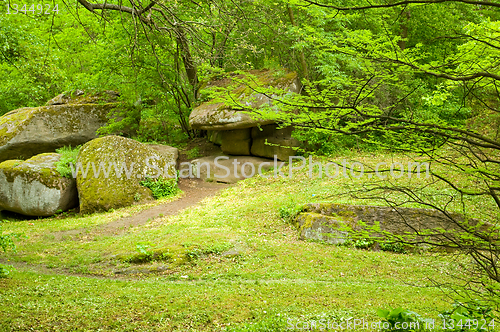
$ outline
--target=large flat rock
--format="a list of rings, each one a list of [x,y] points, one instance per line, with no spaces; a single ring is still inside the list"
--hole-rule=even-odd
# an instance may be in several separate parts
[[[60,95],[49,101],[47,106],[17,109],[7,113],[0,118],[0,162],[11,159],[27,159],[35,155],[46,152],[53,152],[58,148],[65,146],[76,146],[87,142],[97,137],[96,131],[108,122],[108,113],[120,104],[113,102],[117,96],[105,93],[104,96],[86,95],[70,97],[65,94]]]
[[[259,175],[259,173],[263,173],[273,167],[273,160],[249,156],[226,156],[219,155],[215,156],[210,156],[196,159],[191,161],[189,166],[186,162],[181,164],[179,175],[186,178],[188,177],[197,178],[210,181],[226,183],[234,183],[244,179]]]
[[[211,101],[204,103],[194,109],[189,118],[189,123],[193,129],[210,130],[228,130],[249,128],[261,125],[274,123],[274,120],[256,118],[247,113],[221,102],[212,99]],[[295,72],[283,72],[268,70],[250,71],[250,75],[254,75],[255,79],[250,81],[249,85],[242,85],[235,87],[232,94],[235,94],[240,106],[248,110],[256,110],[266,105],[273,106],[278,113],[279,108],[267,94],[254,92],[257,87],[272,87],[280,90],[286,93],[298,93],[300,89],[300,83]],[[210,82],[204,89],[222,88],[230,86],[234,81],[229,78],[222,80]],[[235,76],[235,78],[241,78],[241,76]]]

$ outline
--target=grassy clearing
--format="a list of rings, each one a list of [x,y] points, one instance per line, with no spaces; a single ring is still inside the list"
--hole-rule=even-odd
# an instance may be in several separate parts
[[[138,206],[101,214],[63,219],[28,220],[3,224],[6,231],[26,234],[29,238],[17,240],[17,253],[9,252],[0,256],[3,263],[19,264],[11,279],[0,279],[1,301],[0,327],[7,330],[26,330],[33,328],[42,331],[104,330],[145,331],[217,331],[237,325],[283,317],[298,319],[321,315],[332,317],[349,316],[377,321],[376,312],[377,308],[400,307],[409,308],[427,317],[437,317],[438,312],[450,306],[450,300],[435,288],[419,288],[414,285],[426,285],[428,279],[448,281],[447,272],[457,267],[445,257],[428,254],[399,254],[384,252],[373,252],[298,240],[296,230],[279,216],[280,208],[311,202],[334,201],[340,203],[381,204],[379,202],[353,198],[345,192],[380,179],[308,178],[308,169],[294,172],[293,179],[253,177],[225,190],[221,194],[175,216],[156,218],[144,225],[127,229],[118,234],[105,234],[100,226],[146,207]],[[394,156],[366,155],[356,159],[368,163],[389,160]],[[467,202],[486,215],[493,210],[487,201]],[[401,183],[414,182],[415,186],[425,184],[426,180],[405,177],[395,181]],[[425,188],[431,193],[443,189],[434,184]]]

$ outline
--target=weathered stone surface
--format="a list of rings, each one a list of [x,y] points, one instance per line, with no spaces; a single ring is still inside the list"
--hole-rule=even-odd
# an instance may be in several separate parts
[[[169,160],[177,165],[178,155],[179,157],[179,152],[177,148],[165,145],[155,144],[148,144],[147,146],[153,149],[159,153],[164,156]]]
[[[321,240],[333,244],[337,244],[344,243],[348,237],[348,233],[345,228],[344,220],[340,220],[337,218],[317,213],[304,212],[299,214],[296,219],[296,221],[301,239],[306,239]]]
[[[54,214],[59,210],[65,211],[78,205],[78,197],[75,179],[69,179],[61,176],[56,170],[55,162],[59,160],[61,155],[54,153],[48,153],[35,156],[25,161],[19,160],[10,160],[0,163],[0,210],[6,210],[30,216],[50,216]]]
[[[94,94],[87,94],[82,90],[76,90],[72,92],[65,92],[53,98],[46,103],[47,106],[57,105],[72,104],[84,104],[107,103],[113,103],[118,101],[119,93],[115,91],[105,91],[100,93]]]
[[[0,117],[0,162],[11,159],[26,159],[38,154],[46,152],[52,152],[63,146],[76,146],[97,138],[96,131],[107,123],[107,114],[119,104],[115,103],[91,104],[99,98],[81,96],[74,100],[70,101],[61,97],[56,101],[50,101],[53,105],[33,108],[23,108],[11,111]],[[66,104],[57,104],[62,102]]]
[[[347,238],[349,233],[367,229],[374,235],[382,237],[388,233],[392,234],[412,236],[419,230],[419,236],[424,236],[436,241],[448,241],[451,233],[463,231],[463,228],[472,227],[482,231],[493,230],[490,224],[481,223],[477,220],[465,220],[460,214],[450,213],[448,217],[438,211],[427,209],[396,207],[398,208],[374,206],[350,205],[327,203],[305,204],[302,212],[294,219],[301,239],[317,239],[332,243],[341,243]],[[429,233],[422,233],[425,229]]]
[[[153,199],[150,189],[143,186],[138,183],[148,177],[156,177],[161,176],[175,180],[175,162],[174,155],[169,156],[137,141],[117,136],[108,136],[92,140],[81,147],[78,157],[80,169],[77,176],[77,184],[80,202],[80,213],[90,213],[129,206],[137,202],[144,202]],[[80,170],[88,170],[87,175]],[[100,166],[102,162],[99,174],[96,172]]]
[[[209,156],[190,161],[192,177],[224,183],[234,183],[249,177],[258,176],[260,166],[261,174],[273,166],[273,162],[262,158],[247,156],[235,156],[231,157],[225,156]],[[180,167],[180,177],[188,177],[190,173],[187,165],[182,163]]]
[[[255,118],[246,113],[233,109],[229,106],[212,100],[212,101],[204,103],[193,110],[189,118],[189,123],[193,129],[210,130],[227,130],[249,128],[259,125],[269,124],[275,122],[272,120],[266,120]],[[268,70],[263,70],[259,71],[252,71],[249,73],[256,76],[256,84],[265,87],[272,87],[292,93],[297,93],[300,89],[300,85],[296,72],[287,73]],[[236,88],[233,92],[238,95],[239,102],[249,109],[256,109],[260,108],[264,105],[273,105],[272,99],[260,93],[254,93],[252,89],[246,86],[241,86]],[[229,79],[212,82],[205,87],[207,89],[214,87],[227,87],[233,82]]]
[[[220,146],[222,143],[222,132],[224,131],[209,131],[211,130],[207,131],[207,137],[208,141]]]
[[[252,142],[251,131],[250,127],[245,129],[240,129],[223,131],[220,133],[221,137],[221,149],[224,153],[232,155],[250,155],[250,150]]]
[[[252,128],[252,139],[251,154],[257,156],[274,159],[275,154],[279,160],[288,161],[290,156],[295,156],[295,151],[292,147],[299,147],[299,141],[291,137],[293,128],[289,127],[281,129],[277,129],[277,125],[272,124],[264,126],[260,128],[256,127]]]

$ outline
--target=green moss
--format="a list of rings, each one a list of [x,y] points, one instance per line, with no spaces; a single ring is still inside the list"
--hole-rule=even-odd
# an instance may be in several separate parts
[[[34,108],[23,108],[11,111],[0,117],[0,145],[4,145],[21,132],[25,127],[31,123],[31,119],[40,117],[44,121],[46,126],[56,131],[62,128],[64,131],[73,132],[77,132],[86,127],[89,114],[96,115],[103,123],[107,122],[107,114],[113,109],[120,105],[120,103],[110,103],[98,105],[94,103],[84,103],[88,100],[81,99],[77,99],[72,103],[60,105],[45,106]],[[79,112],[75,112],[75,107],[79,108]]]
[[[36,108],[22,108],[17,110],[11,111],[0,117],[0,145],[4,145],[14,137],[20,130],[26,126],[26,125],[36,112]]]
[[[28,182],[37,181],[49,188],[64,188],[67,184],[67,182],[61,180],[61,175],[55,170],[55,163],[60,157],[60,155],[55,153],[43,153],[35,156],[25,161],[19,160],[10,160],[0,163],[0,169],[4,174],[8,182],[14,182],[15,178],[22,177],[28,180]]]
[[[147,157],[155,157],[157,163],[163,174],[164,166],[170,162],[167,158],[146,145],[133,140],[117,136],[107,136],[92,140],[81,147],[77,160],[84,169],[90,169],[85,178],[80,170],[77,176],[78,188],[82,213],[90,213],[108,210],[128,206],[138,202],[133,197],[140,197],[139,204],[153,199],[151,190],[143,186],[139,182],[146,179],[147,175],[152,176],[157,175],[157,171],[146,165]],[[115,172],[117,167],[119,171],[124,164],[131,172],[128,179],[124,170],[120,174]],[[168,176],[175,176],[175,168],[171,165],[167,170]],[[96,171],[100,169],[99,162],[103,165],[97,177],[93,170],[92,163]],[[109,172],[107,178],[103,175],[102,168]],[[150,166],[154,163],[153,159],[149,160]]]

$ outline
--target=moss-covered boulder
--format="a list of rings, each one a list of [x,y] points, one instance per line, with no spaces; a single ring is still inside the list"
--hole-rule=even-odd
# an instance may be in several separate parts
[[[96,131],[108,122],[107,114],[119,105],[116,101],[116,96],[110,93],[98,95],[82,95],[71,98],[65,95],[61,95],[50,101],[47,106],[17,109],[7,113],[0,118],[0,162],[13,159],[26,159],[38,154],[46,152],[53,152],[58,148],[69,145],[76,146],[97,138]]]
[[[195,108],[190,115],[189,122],[193,129],[210,130],[228,130],[249,128],[261,125],[274,123],[274,120],[264,119],[257,119],[248,114],[223,103],[212,100]],[[300,89],[300,84],[295,72],[278,71],[268,70],[258,70],[249,72],[255,77],[255,85],[261,87],[272,87],[290,93],[298,93]],[[255,93],[254,88],[246,85],[242,85],[237,87],[232,91],[236,96],[240,103],[249,109],[258,109],[265,105],[269,105],[273,104],[272,99],[261,93]],[[205,89],[221,88],[227,88],[234,82],[230,79],[225,79],[211,82],[205,86]]]
[[[80,212],[85,214],[119,208],[154,199],[151,190],[141,185],[140,182],[148,178],[162,177],[175,179],[176,173],[174,156],[159,152],[145,144],[127,138],[116,136],[107,136],[92,140],[81,147],[77,160],[78,171],[77,176],[77,184],[80,203]]]
[[[78,205],[78,198],[75,179],[69,179],[61,176],[56,170],[55,163],[60,159],[61,155],[54,153],[47,153],[37,155],[26,161],[18,160],[10,160],[0,163],[0,210],[6,210],[30,216],[50,216],[56,213],[56,211],[65,211]]]
[[[481,234],[489,237],[498,238],[498,227],[476,219],[469,219],[460,214],[449,211],[445,213],[435,210],[418,208],[398,207],[353,205],[330,203],[311,203],[303,206],[302,211],[295,217],[295,223],[301,239],[309,239],[322,240],[334,244],[341,243],[351,237],[357,238],[361,237],[377,237],[381,239],[388,237],[394,240],[394,235],[398,238],[417,239],[423,243],[449,243],[456,236],[470,236],[470,234]]]

